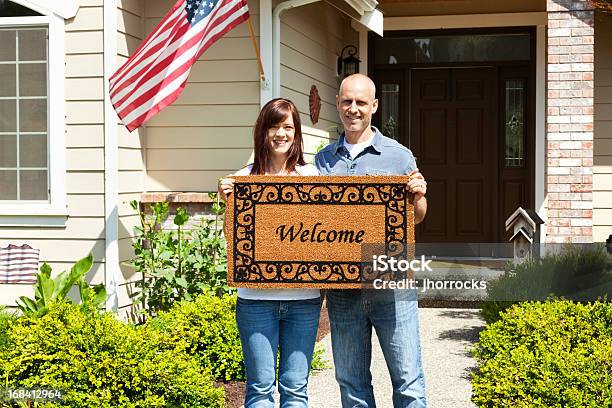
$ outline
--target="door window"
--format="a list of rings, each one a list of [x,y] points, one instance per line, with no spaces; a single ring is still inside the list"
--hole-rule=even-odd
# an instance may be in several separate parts
[[[505,80],[505,120],[504,124],[505,140],[505,167],[523,167],[524,161],[525,111],[525,84],[523,80]]]
[[[375,64],[389,65],[400,64],[429,63],[474,62],[499,61],[526,61],[530,59],[531,47],[530,34],[525,33],[511,34],[461,35],[447,35],[408,37],[391,37],[377,38],[374,45],[375,53]]]

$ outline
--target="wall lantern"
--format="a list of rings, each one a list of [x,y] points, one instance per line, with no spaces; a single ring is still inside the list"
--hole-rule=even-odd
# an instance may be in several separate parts
[[[337,60],[337,74],[345,77],[359,72],[359,63],[361,62],[355,55],[357,52],[357,48],[353,45],[346,45],[342,50]],[[345,50],[348,50],[348,56],[344,58],[343,57]]]

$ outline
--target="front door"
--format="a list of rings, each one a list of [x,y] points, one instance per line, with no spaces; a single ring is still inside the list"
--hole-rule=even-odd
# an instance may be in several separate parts
[[[436,32],[430,35],[405,33],[393,33],[382,38],[370,37],[370,67],[377,89],[379,108],[373,122],[381,131],[411,149],[417,160],[417,165],[428,182],[428,215],[416,229],[416,241],[423,243],[505,243],[509,237],[505,230],[505,219],[519,207],[534,208],[534,150],[535,146],[534,97],[533,33],[518,32],[492,34],[482,33],[450,34]],[[482,256],[496,256],[489,249],[479,250]]]
[[[410,139],[403,138],[399,141],[410,148],[417,159],[418,167],[427,178],[428,188],[429,215],[417,229],[419,242],[497,242],[498,223],[491,221],[498,219],[497,192],[497,111],[496,72],[492,67],[472,68],[414,69],[410,71],[411,101]]]

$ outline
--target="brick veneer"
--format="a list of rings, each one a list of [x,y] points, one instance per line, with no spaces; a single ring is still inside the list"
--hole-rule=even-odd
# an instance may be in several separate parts
[[[594,84],[594,13],[587,0],[547,0],[548,22],[547,63],[547,147],[546,186],[548,202],[546,242],[556,243],[565,242],[592,242],[593,236],[593,124],[594,102],[593,96]]]

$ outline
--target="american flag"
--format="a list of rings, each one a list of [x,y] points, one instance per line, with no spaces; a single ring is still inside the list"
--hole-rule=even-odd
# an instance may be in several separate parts
[[[249,18],[248,6],[246,0],[179,0],[160,23],[142,43],[129,59],[110,77],[110,99],[121,120],[130,132],[137,128],[164,108],[174,102],[181,94],[192,66],[204,51],[231,29]]]
[[[30,283],[31,284],[36,283],[36,275],[38,270],[39,256],[39,250],[32,248],[26,244],[18,246],[12,244],[5,248],[0,248],[0,284]]]

